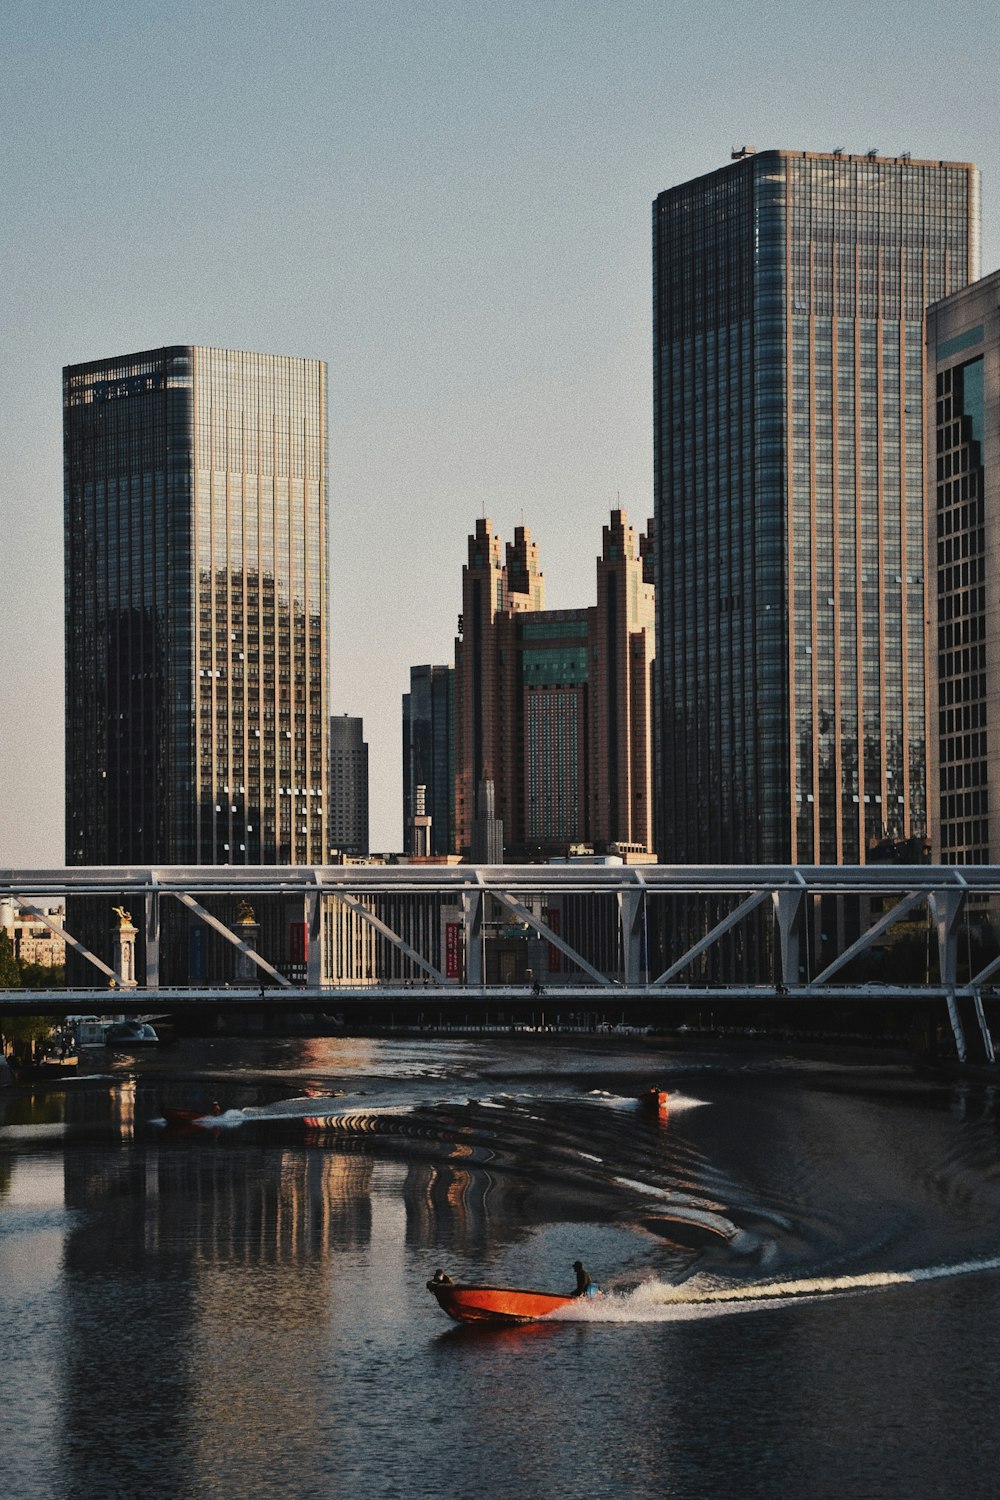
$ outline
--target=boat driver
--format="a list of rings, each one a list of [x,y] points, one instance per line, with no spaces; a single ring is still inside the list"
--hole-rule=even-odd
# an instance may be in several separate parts
[[[597,1295],[597,1287],[581,1262],[578,1260],[573,1263],[573,1269],[576,1275],[576,1288],[574,1293],[576,1297]]]

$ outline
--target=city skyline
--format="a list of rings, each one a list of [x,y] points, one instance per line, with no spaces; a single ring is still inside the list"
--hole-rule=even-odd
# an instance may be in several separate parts
[[[888,15],[870,19],[856,42],[846,35],[847,7],[818,13],[808,48],[795,51],[793,13],[750,32],[734,8],[700,19],[593,4],[525,16],[510,4],[485,17],[464,4],[437,4],[407,19],[300,3],[281,13],[202,15],[186,4],[125,22],[108,6],[60,20],[26,11],[15,17],[7,59],[12,217],[8,226],[9,291],[0,390],[8,544],[0,568],[8,665],[3,677],[5,795],[0,806],[0,856],[10,863],[59,863],[63,844],[61,514],[58,375],[63,365],[174,341],[293,353],[330,361],[330,483],[333,544],[331,712],[363,716],[372,756],[372,847],[401,848],[398,706],[412,661],[436,661],[455,624],[449,580],[462,562],[458,543],[442,555],[441,538],[464,537],[482,512],[508,535],[528,511],[563,608],[575,603],[593,564],[588,538],[616,501],[639,517],[653,500],[649,206],[663,189],[725,164],[731,146],[870,149],[978,162],[983,170],[983,273],[1000,263],[988,109],[998,43],[976,10],[914,12],[904,35]],[[962,66],[966,86],[945,120],[926,105],[963,33],[980,43]],[[392,548],[403,520],[412,540]]]

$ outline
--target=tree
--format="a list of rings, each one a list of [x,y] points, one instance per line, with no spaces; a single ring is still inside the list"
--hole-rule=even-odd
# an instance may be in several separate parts
[[[0,1016],[0,1046],[5,1052],[8,1043],[19,1061],[27,1060],[49,1039],[54,1021],[51,1017],[27,1016]],[[5,931],[0,930],[0,989],[22,989],[22,968],[20,962],[15,958],[10,937]]]
[[[22,983],[20,966],[14,954],[13,946],[9,934],[4,930],[0,929],[0,989],[13,988],[20,988]]]
[[[0,1043],[4,1048],[8,1045],[18,1065],[32,1061],[38,1053],[45,1051],[50,1043],[55,1022],[55,1017],[19,1015],[15,1016],[0,1016]]]
[[[61,965],[46,965],[18,960],[21,971],[22,986],[28,989],[45,989],[62,988],[65,983],[65,968]]]

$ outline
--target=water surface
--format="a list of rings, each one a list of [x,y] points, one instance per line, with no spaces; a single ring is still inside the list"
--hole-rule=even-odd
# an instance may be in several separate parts
[[[1000,1381],[1000,1140],[992,1090],[919,1077],[897,1062],[780,1057],[759,1049],[665,1049],[643,1040],[520,1036],[476,1041],[359,1039],[186,1042],[149,1056],[97,1056],[93,1074],[55,1090],[0,1093],[0,1404],[5,1428],[4,1483],[11,1496],[411,1496],[993,1495],[997,1488],[992,1396]],[[457,1278],[568,1289],[580,1257],[605,1291],[549,1324],[497,1332],[450,1325],[424,1287],[439,1264]],[[163,1127],[163,1105],[207,1110],[216,1099],[223,1114],[182,1131]],[[671,1091],[664,1119],[639,1102],[652,1083]]]

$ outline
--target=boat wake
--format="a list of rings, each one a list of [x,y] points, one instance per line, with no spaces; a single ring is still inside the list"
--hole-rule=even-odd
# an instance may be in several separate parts
[[[648,1102],[645,1096],[621,1095],[602,1089],[595,1089],[590,1091],[587,1097],[596,1102],[611,1108],[633,1113],[641,1113],[648,1109]],[[666,1092],[665,1113],[669,1115],[676,1115],[690,1110],[704,1107],[706,1101],[678,1092]]]
[[[695,1280],[680,1286],[650,1280],[626,1291],[607,1290],[600,1298],[573,1303],[551,1315],[549,1321],[616,1323],[687,1321],[741,1311],[757,1311],[765,1307],[799,1301],[818,1301],[841,1295],[949,1279],[1000,1270],[1000,1255],[903,1271],[872,1272],[716,1287],[698,1286]]]
[[[232,1130],[247,1123],[246,1116],[242,1110],[232,1109],[217,1115],[208,1110],[201,1114],[192,1114],[190,1118],[182,1122],[185,1126],[193,1129],[216,1130]],[[179,1122],[157,1114],[149,1120],[149,1124],[155,1127],[167,1127],[176,1126]]]

